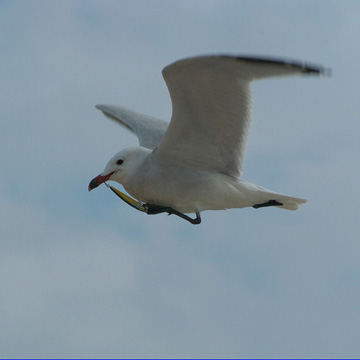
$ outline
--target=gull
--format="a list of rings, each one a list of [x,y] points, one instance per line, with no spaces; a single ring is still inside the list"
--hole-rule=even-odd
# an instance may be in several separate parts
[[[269,206],[289,210],[295,210],[307,200],[273,192],[265,188],[240,179],[242,173],[246,143],[251,121],[252,102],[250,85],[252,81],[271,77],[295,75],[324,74],[324,68],[299,61],[245,56],[216,55],[214,56],[200,56],[179,60],[165,67],[162,72],[172,101],[172,115],[170,123],[117,106],[107,105],[96,105],[104,114],[129,129],[137,135],[140,146],[128,148],[120,151],[109,160],[102,173],[94,178],[89,185],[89,191],[110,180],[120,183],[128,193],[136,199],[125,200],[149,214],[166,212],[180,216],[194,224],[201,223],[200,212],[207,210],[222,210],[226,209],[252,207],[256,209]],[[190,218],[186,213],[196,213],[196,218]]]

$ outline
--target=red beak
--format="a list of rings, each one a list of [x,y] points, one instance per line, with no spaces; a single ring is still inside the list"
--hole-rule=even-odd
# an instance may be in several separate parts
[[[93,179],[91,181],[89,184],[88,189],[90,191],[95,188],[97,187],[109,179],[114,172],[112,172],[107,175],[103,176],[101,174],[97,176]]]

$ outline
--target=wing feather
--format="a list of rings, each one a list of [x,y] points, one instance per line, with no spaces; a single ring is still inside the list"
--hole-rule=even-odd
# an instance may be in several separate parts
[[[163,75],[170,94],[173,109],[171,122],[154,155],[164,165],[168,164],[181,165],[201,171],[209,171],[222,172],[232,176],[239,176],[241,172],[246,145],[246,141],[251,121],[251,99],[250,82],[257,79],[298,74],[318,74],[323,72],[322,68],[298,62],[250,57],[216,56],[201,56],[178,61],[164,68]]]
[[[119,123],[137,135],[140,146],[142,146],[152,150],[159,144],[169,124],[168,122],[145,115],[119,106],[105,105],[97,105],[96,108],[102,111],[104,115]]]

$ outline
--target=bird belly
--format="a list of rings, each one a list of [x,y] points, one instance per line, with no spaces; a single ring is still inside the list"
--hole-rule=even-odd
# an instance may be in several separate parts
[[[221,210],[231,208],[237,208],[251,206],[254,204],[254,196],[249,196],[254,189],[248,187],[246,182],[242,182],[225,174],[215,173],[201,173],[185,169],[172,167],[154,171],[144,172],[123,184],[126,190],[129,194],[142,202],[165,206],[169,206],[183,213],[193,213],[197,211],[212,210]]]

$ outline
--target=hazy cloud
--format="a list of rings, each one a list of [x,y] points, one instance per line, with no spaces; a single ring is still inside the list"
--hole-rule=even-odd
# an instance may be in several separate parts
[[[357,357],[360,349],[358,340],[360,287],[358,207],[359,141],[358,48],[360,7],[358,2],[317,2],[257,1],[187,1],[183,2],[153,1],[2,1],[0,5],[1,54],[0,213],[0,270],[1,357]],[[244,178],[277,191],[309,199],[309,203],[296,212],[245,209],[203,213],[203,224],[196,227],[170,215],[147,216],[127,207],[104,187],[88,194],[88,181],[101,172],[108,158],[121,148],[138,144],[136,138],[105,118],[94,106],[99,103],[119,104],[167,120],[171,115],[170,99],[160,70],[169,63],[183,57],[210,53],[241,53],[292,57],[323,64],[334,69],[332,78],[297,78],[266,81],[254,84],[254,121],[249,139]]]

